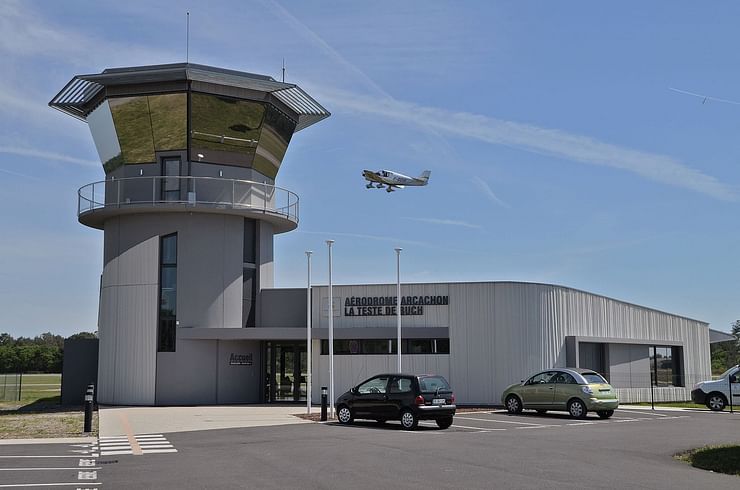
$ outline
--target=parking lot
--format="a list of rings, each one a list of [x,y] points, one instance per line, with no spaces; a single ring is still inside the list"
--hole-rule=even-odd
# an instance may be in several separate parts
[[[359,421],[347,427],[336,422],[169,433],[166,438],[178,452],[155,454],[122,454],[103,456],[101,446],[87,448],[70,445],[0,446],[0,455],[44,456],[40,458],[0,458],[0,488],[43,482],[86,488],[344,488],[495,488],[505,486],[509,488],[738,488],[739,478],[697,470],[673,458],[674,453],[706,444],[738,442],[740,438],[740,414],[672,410],[654,411],[630,407],[619,409],[612,418],[604,421],[593,415],[579,421],[557,412],[541,415],[531,411],[512,416],[500,409],[458,413],[451,428],[440,431],[433,422],[422,422],[417,431],[404,431],[398,422],[382,423]],[[50,469],[5,471],[21,467]],[[94,467],[77,467],[94,459]],[[92,476],[88,471],[95,471],[96,480],[79,479]]]

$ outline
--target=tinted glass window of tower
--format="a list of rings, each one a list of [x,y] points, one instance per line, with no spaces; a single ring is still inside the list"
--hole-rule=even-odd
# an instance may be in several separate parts
[[[158,333],[158,352],[176,352],[176,322],[177,300],[177,233],[161,237],[160,250],[160,303]]]
[[[243,247],[243,310],[242,327],[255,327],[255,311],[257,286],[256,255],[256,220],[244,218],[244,224]]]

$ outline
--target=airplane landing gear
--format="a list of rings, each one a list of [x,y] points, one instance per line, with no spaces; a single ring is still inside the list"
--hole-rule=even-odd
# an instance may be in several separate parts
[[[370,183],[366,185],[366,188],[369,189],[373,187],[373,185],[374,184]]]
[[[390,186],[386,188],[386,191],[389,193],[393,191],[393,190]]]
[[[383,188],[383,184],[380,183],[375,186],[379,189]]]

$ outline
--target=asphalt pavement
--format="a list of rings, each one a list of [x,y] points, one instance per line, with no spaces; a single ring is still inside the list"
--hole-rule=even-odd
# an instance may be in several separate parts
[[[618,410],[612,419],[575,420],[558,413],[509,415],[499,410],[457,414],[453,427],[440,431],[434,423],[423,423],[416,432],[403,431],[398,423],[358,422],[350,427],[331,423],[211,430],[167,434],[167,439],[178,452],[95,458],[100,488],[319,488],[467,488],[565,488],[740,489],[740,477],[711,473],[691,467],[673,458],[674,453],[708,444],[740,443],[740,414],[680,411],[652,411],[626,408]],[[32,482],[31,477],[18,471],[0,471],[0,487],[12,481]],[[0,458],[0,468],[20,462]],[[0,447],[2,455],[20,446]],[[79,462],[69,459],[70,468]]]

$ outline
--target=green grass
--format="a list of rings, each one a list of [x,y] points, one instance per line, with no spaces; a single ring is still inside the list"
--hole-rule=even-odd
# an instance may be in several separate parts
[[[40,438],[73,437],[83,435],[84,413],[82,406],[64,406],[60,405],[61,374],[23,374],[21,400],[14,396],[0,402],[0,439],[17,438]],[[4,382],[16,384],[16,375],[0,375],[0,396],[3,392]],[[97,434],[97,414],[95,412],[93,422],[94,434]],[[18,392],[12,391],[11,396]]]
[[[61,374],[24,374],[22,378],[20,402],[26,403],[31,403],[36,400],[52,397],[59,397],[61,394]],[[17,389],[18,377],[14,374],[10,375],[0,374],[0,409],[8,402],[18,402],[17,395]]]
[[[677,458],[688,463],[697,468],[711,471],[740,476],[740,445],[728,445],[724,446],[710,446],[697,449],[676,455]]]

